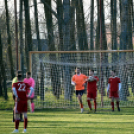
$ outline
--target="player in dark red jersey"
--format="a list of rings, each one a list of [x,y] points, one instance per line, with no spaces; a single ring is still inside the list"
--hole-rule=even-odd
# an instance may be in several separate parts
[[[99,80],[100,79],[96,76],[94,76],[94,70],[89,70],[89,78],[87,80],[87,99],[88,105],[91,111],[92,109],[91,102],[89,101],[94,100],[94,109],[96,113],[97,104],[96,100],[97,94],[97,83]]]
[[[27,121],[27,101],[29,97],[29,100],[31,96],[33,91],[34,91],[34,89],[28,85],[29,84],[23,82],[22,75],[19,75],[17,76],[18,82],[14,83],[12,87],[13,93],[15,96],[15,110],[14,108],[15,114],[15,131],[14,129],[13,133],[18,133],[19,123],[20,119],[19,118],[20,116],[19,115],[20,113],[24,113],[24,132],[23,130],[24,134],[26,131],[28,119]],[[27,98],[27,96],[29,88],[31,90],[28,96]]]
[[[108,96],[112,99],[111,100],[112,111],[114,111],[114,98],[116,101],[116,103],[118,111],[120,111],[119,102],[119,92],[121,88],[121,83],[120,78],[115,75],[116,71],[115,73],[115,70],[112,70],[111,72],[111,76],[108,81],[107,95],[108,94],[110,95]]]

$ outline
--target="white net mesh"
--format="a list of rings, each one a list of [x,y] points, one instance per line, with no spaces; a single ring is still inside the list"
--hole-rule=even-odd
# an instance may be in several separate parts
[[[98,107],[110,107],[110,100],[107,96],[106,92],[108,83],[108,79],[110,76],[110,71],[114,69],[116,71],[116,75],[121,78],[122,87],[120,93],[120,99],[121,103],[120,103],[122,107],[134,106],[134,99],[133,95],[134,91],[134,78],[133,80],[134,74],[134,60],[133,51],[105,51],[79,52],[75,51],[77,52],[32,52],[31,55],[31,62],[30,60],[31,66],[32,76],[35,80],[36,82],[35,93],[35,103],[37,108],[48,107],[52,108],[57,107],[62,107],[60,108],[67,107],[75,107],[75,108],[79,107],[75,93],[74,86],[71,85],[71,78],[75,73],[75,68],[77,67],[81,68],[81,72],[86,75],[88,76],[89,69],[93,69],[95,71],[95,75],[99,77],[99,81],[97,85],[98,87],[97,101]],[[85,87],[85,92],[82,98],[83,98],[84,107],[87,107],[86,86]]]

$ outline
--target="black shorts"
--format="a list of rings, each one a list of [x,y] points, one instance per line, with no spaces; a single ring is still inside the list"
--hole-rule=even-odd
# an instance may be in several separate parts
[[[82,96],[84,92],[84,90],[76,90],[76,96],[81,95]]]

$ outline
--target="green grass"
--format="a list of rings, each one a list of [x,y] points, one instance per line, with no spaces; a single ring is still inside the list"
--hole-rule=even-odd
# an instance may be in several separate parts
[[[28,129],[27,129],[29,134],[89,134],[134,134],[133,125],[134,127],[134,108],[121,108],[121,112],[119,112],[115,110],[116,111],[112,113],[110,109],[98,109],[97,113],[89,112],[86,108],[83,114],[81,114],[79,109],[50,109],[36,110],[35,113],[28,113],[28,118],[29,122],[28,125]],[[12,121],[12,111],[8,110],[1,110],[0,113],[0,134],[7,134],[11,133],[14,129],[14,124]],[[23,131],[23,124],[21,121],[19,129],[19,133]]]

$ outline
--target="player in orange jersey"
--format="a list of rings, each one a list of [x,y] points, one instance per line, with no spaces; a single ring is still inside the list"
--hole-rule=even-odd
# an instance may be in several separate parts
[[[97,104],[96,102],[97,92],[97,83],[99,80],[100,79],[96,76],[94,76],[94,70],[89,70],[89,78],[87,80],[87,99],[88,105],[91,111],[92,109],[91,102],[90,102],[93,98],[94,102],[94,109],[96,113]],[[92,79],[90,79],[91,76]]]
[[[84,85],[87,79],[87,76],[81,73],[81,72],[80,68],[76,68],[76,73],[77,74],[73,75],[71,84],[75,86],[76,95],[78,98],[78,100],[80,104],[81,109],[81,113],[83,113],[83,109],[82,96],[84,92]]]
[[[119,102],[119,92],[121,88],[121,84],[120,79],[119,77],[115,76],[115,72],[116,74],[115,70],[112,70],[111,72],[111,76],[108,81],[107,95],[108,94],[110,95],[108,96],[112,99],[111,100],[112,111],[114,111],[114,98],[116,101],[116,103],[118,111],[120,111]]]

